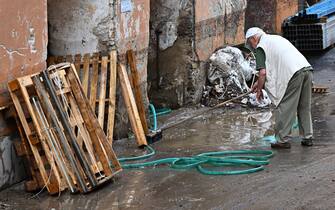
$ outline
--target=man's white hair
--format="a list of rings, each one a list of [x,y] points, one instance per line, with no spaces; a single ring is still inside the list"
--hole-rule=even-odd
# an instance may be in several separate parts
[[[251,27],[253,28],[249,28],[247,31],[245,36],[246,40],[250,38],[256,36],[254,37],[259,37],[265,34],[265,32],[261,29],[257,27]]]

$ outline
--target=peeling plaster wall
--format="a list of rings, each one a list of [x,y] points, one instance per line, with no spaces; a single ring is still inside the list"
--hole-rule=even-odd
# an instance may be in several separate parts
[[[245,28],[246,30],[251,27],[256,26],[262,28],[269,33],[274,33],[281,34],[281,25],[284,19],[297,13],[298,12],[299,4],[300,0],[247,0],[248,4],[246,14],[246,21]]]
[[[133,49],[136,54],[137,68],[140,76],[141,88],[145,104],[148,105],[147,92],[147,61],[149,38],[150,0],[131,0],[132,11],[121,13],[121,1],[103,0],[84,0],[80,1],[74,0],[53,0],[48,2],[49,18],[49,51],[51,55],[56,55],[79,54],[98,52],[107,53],[111,48],[111,43],[114,42],[117,48],[120,62],[125,63],[125,54],[128,49]],[[128,134],[128,118],[125,107],[120,94],[120,88],[117,88],[117,104],[116,123],[115,138],[121,138]],[[113,8],[112,4],[113,2],[118,2]],[[114,32],[116,36],[110,36]]]
[[[49,41],[49,53],[53,55],[63,55],[81,53],[89,53],[99,51],[99,38],[104,39],[104,35],[101,29],[99,30],[104,19],[109,16],[108,0],[83,0],[79,1],[75,0],[53,0],[48,2]]]
[[[44,68],[47,54],[47,42],[48,38],[47,33],[47,6],[46,0],[31,0],[27,3],[23,4],[21,0],[0,0],[0,18],[1,22],[0,33],[0,107],[7,105],[10,101],[9,95],[7,89],[7,82],[17,77],[23,76],[40,70]]]
[[[8,106],[11,101],[7,90],[7,83],[15,78],[40,71],[45,68],[45,62],[47,55],[47,44],[48,40],[47,23],[47,0],[31,0],[24,3],[19,0],[0,0],[0,18],[1,22],[0,33],[0,107]],[[4,188],[20,181],[25,178],[26,174],[23,165],[22,159],[17,157],[13,145],[14,138],[6,136],[13,132],[12,123],[3,117],[7,109],[0,111],[0,190]]]
[[[159,0],[151,1],[151,19],[148,76],[150,91],[150,98],[157,106],[168,106],[173,108],[177,108],[189,104],[196,104],[201,100],[202,88],[206,80],[206,61],[215,50],[220,47],[229,44],[238,44],[243,42],[244,24],[244,14],[246,7],[246,0],[173,0],[169,1]]]

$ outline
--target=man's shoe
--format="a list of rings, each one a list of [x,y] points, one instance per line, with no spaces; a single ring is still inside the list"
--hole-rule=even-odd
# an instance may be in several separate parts
[[[303,146],[307,146],[308,147],[313,146],[313,139],[304,139],[301,141],[301,145]]]
[[[288,142],[283,143],[275,142],[277,143],[272,143],[271,146],[271,148],[276,149],[289,149],[291,148],[291,144]]]

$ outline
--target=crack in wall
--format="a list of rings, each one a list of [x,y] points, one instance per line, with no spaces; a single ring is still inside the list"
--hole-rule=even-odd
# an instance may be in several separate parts
[[[19,55],[19,56],[26,57],[26,55],[18,51],[21,50],[25,50],[29,48],[19,48],[18,50],[14,50],[6,47],[4,44],[0,44],[0,47],[4,49],[7,53],[7,54],[11,55],[15,53]]]

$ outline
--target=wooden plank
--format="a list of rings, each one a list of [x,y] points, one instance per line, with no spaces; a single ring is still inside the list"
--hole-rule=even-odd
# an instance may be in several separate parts
[[[24,160],[25,166],[27,166],[29,169],[28,173],[31,177],[35,177],[36,176],[35,173],[34,169],[33,169],[31,164],[34,160],[32,155],[33,155],[31,150],[29,146],[29,144],[26,138],[24,131],[24,129],[21,122],[20,121],[19,117],[16,111],[15,110],[14,116],[17,126],[21,139],[21,146],[25,152],[24,152],[26,155]]]
[[[71,55],[67,55],[65,59],[66,59],[66,62],[73,63],[73,56]]]
[[[49,98],[46,90],[39,79],[34,78],[34,84],[38,95],[40,99],[43,110],[46,110],[49,115],[50,113],[51,124],[53,128],[53,132],[54,136],[57,136],[59,144],[60,144],[63,151],[64,156],[68,161],[76,177],[77,182],[79,189],[83,192],[87,192],[87,188],[85,178],[86,177],[82,165],[79,161],[79,158],[75,156],[73,148],[74,143],[71,141],[71,146],[69,145],[72,138],[72,133],[65,132],[63,122],[66,120],[62,121],[60,119],[60,114],[62,114],[53,108],[52,102]]]
[[[96,149],[99,159],[102,163],[105,173],[108,177],[112,175],[112,171],[109,165],[109,161],[105,155],[98,138],[95,132],[96,132],[96,127],[93,126],[92,122],[92,118],[96,119],[94,115],[93,116],[89,113],[92,112],[92,111],[90,107],[86,102],[83,94],[81,94],[79,84],[78,86],[76,78],[73,72],[69,71],[68,77],[73,91],[74,96],[76,100],[80,111],[82,115],[92,142],[93,144],[94,149]]]
[[[113,140],[114,122],[115,118],[116,98],[116,93],[117,73],[117,52],[114,50],[110,52],[110,63],[109,70],[110,74],[109,89],[109,94],[108,113],[107,132],[107,136],[110,143],[112,145]]]
[[[117,171],[121,170],[121,166],[112,148],[109,144],[107,139],[102,129],[99,125],[99,123],[94,114],[93,111],[89,105],[89,102],[85,99],[83,91],[79,83],[76,79],[75,75],[72,69],[69,70],[68,78],[70,82],[71,86],[79,108],[91,139],[93,145],[96,150],[100,160],[104,169],[104,173],[108,176],[112,176],[112,171],[109,165],[109,160],[111,160],[114,167]]]
[[[89,139],[89,135],[83,124],[84,122],[84,120],[83,120],[78,107],[76,104],[74,97],[71,95],[68,96],[68,97],[70,105],[72,109],[73,115],[74,118],[77,123],[80,134],[85,144],[87,150],[91,159],[92,159],[92,162],[96,164],[97,161],[96,160],[94,152],[92,143]]]
[[[106,56],[102,57],[101,71],[100,75],[100,79],[99,96],[98,115],[98,119],[99,123],[102,128],[104,127],[105,106],[106,90],[107,74],[107,70],[108,62],[107,64],[108,57],[104,57]]]
[[[90,95],[90,104],[95,114],[96,101],[97,95],[97,89],[99,74],[99,66],[98,61],[99,57],[98,54],[95,53],[93,56],[92,75],[90,87],[91,88]]]
[[[81,65],[81,54],[77,54],[76,53],[75,58],[74,64],[78,75],[80,75]]]
[[[84,56],[83,63],[84,61],[83,66],[83,71],[82,84],[83,90],[85,94],[86,97],[88,97],[88,90],[89,92],[88,87],[89,81],[90,59],[90,54],[85,54]]]
[[[75,191],[73,181],[71,180],[72,178],[65,166],[65,159],[61,159],[62,154],[61,147],[57,143],[60,141],[56,140],[56,137],[52,131],[53,130],[49,124],[42,108],[42,106],[36,96],[33,102],[35,111],[37,112],[36,116],[38,120],[39,126],[42,137],[41,136],[42,141],[42,145],[45,144],[44,149],[44,151],[47,157],[48,162],[52,165],[52,169],[50,170],[55,170],[56,174],[57,182],[60,187],[61,185],[60,190],[66,189],[63,186],[66,179],[66,182],[69,186],[72,192],[74,192]],[[61,178],[59,174],[61,174],[63,178]],[[55,164],[55,163],[57,163],[57,168]],[[54,164],[56,168],[53,168]]]
[[[37,115],[35,115],[36,111],[32,105],[30,101],[30,98],[27,90],[25,86],[24,87],[19,79],[19,81],[22,95],[28,110],[31,117],[37,134],[36,139],[38,139],[41,144],[48,163],[49,163],[51,167],[51,171],[48,173],[52,173],[49,176],[49,183],[51,183],[51,185],[55,185],[58,187],[49,191],[52,194],[57,193],[59,190],[58,186],[61,184],[61,177],[57,168],[55,164],[55,161],[52,154],[50,153],[50,149],[46,142],[46,139],[45,139],[41,129]],[[42,163],[36,162],[40,165]],[[26,81],[22,82],[26,84]],[[57,183],[53,182],[57,180]],[[43,160],[43,156],[41,156],[42,158]],[[56,178],[56,180],[52,179]],[[33,144],[32,142],[31,147]],[[42,161],[45,162],[47,161]]]
[[[40,173],[44,183],[46,184],[46,188],[47,188],[49,192],[56,192],[58,187],[52,183],[49,182],[49,177],[44,167],[44,164],[37,148],[34,146],[28,141],[31,150],[34,155],[35,160],[39,169]],[[11,97],[17,112],[19,118],[26,135],[27,140],[28,139],[32,132],[31,132],[22,107],[18,98],[16,94],[9,90]],[[25,99],[29,101],[29,97],[27,98],[26,99],[27,91],[25,91]]]
[[[139,114],[143,128],[145,134],[147,135],[149,132],[147,123],[146,118],[145,108],[143,103],[143,99],[141,93],[140,85],[140,81],[136,65],[135,56],[133,50],[128,50],[127,53],[128,62],[130,66],[132,78],[133,87],[135,96],[135,99]]]
[[[128,77],[125,66],[123,65],[119,65],[118,72],[118,73],[120,80],[122,92],[123,97],[127,108],[128,114],[134,134],[136,138],[138,145],[138,146],[142,146],[147,145],[147,143],[146,139],[142,125],[139,115],[135,100]]]
[[[65,62],[65,57],[63,56],[56,56],[55,63],[56,61],[56,65],[57,64]]]
[[[50,66],[55,64],[55,57],[53,56],[49,56],[47,59],[47,66]]]

